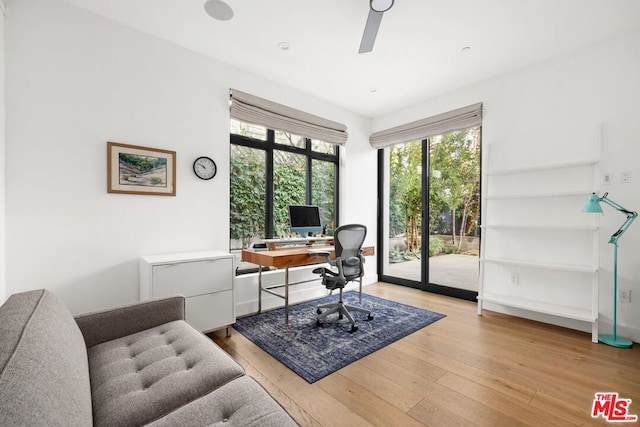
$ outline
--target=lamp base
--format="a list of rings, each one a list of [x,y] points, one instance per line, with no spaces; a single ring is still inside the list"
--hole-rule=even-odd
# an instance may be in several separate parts
[[[615,337],[612,335],[599,335],[599,342],[615,347],[622,348],[631,348],[633,343],[632,341],[626,338],[619,337]]]

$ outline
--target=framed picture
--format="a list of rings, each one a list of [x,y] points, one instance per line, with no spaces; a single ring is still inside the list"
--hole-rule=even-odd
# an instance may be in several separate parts
[[[107,169],[108,193],[115,193],[172,196],[176,196],[176,152],[167,150],[111,142],[107,142]]]

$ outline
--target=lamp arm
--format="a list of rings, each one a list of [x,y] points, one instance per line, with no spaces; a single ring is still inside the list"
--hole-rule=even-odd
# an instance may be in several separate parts
[[[606,192],[598,201],[603,202],[617,210],[627,215],[631,215],[636,214],[637,217],[637,213],[626,209],[620,205],[615,202],[611,201],[607,196]]]
[[[633,222],[637,218],[638,214],[636,212],[632,212],[632,214],[627,216],[626,220],[622,225],[611,237],[609,241],[609,243],[616,244],[619,239]]]
[[[616,244],[619,239],[629,227],[636,219],[638,215],[636,211],[630,211],[626,209],[620,205],[608,199],[606,194],[598,200],[603,202],[617,210],[627,215],[627,219],[622,225],[611,237],[608,243]]]

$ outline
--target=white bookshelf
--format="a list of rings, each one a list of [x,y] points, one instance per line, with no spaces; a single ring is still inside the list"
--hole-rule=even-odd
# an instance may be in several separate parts
[[[497,169],[487,173],[488,176],[507,175],[512,175],[533,172],[539,172],[557,169],[567,169],[584,166],[596,166],[600,161],[596,159],[587,159],[568,162],[562,162],[543,164],[535,166],[513,167],[514,168]]]
[[[482,314],[485,303],[590,323],[593,343],[598,341],[598,300],[599,228],[597,216],[583,214],[580,210],[592,192],[597,192],[599,162],[594,159],[581,160],[511,168],[493,169],[485,166],[483,174],[482,216],[484,224],[482,230],[478,306],[478,315]],[[489,164],[490,148],[486,150],[485,165]]]
[[[542,231],[546,230],[567,231],[594,231],[598,230],[598,226],[592,225],[579,226],[563,225],[549,225],[545,226],[537,225],[488,225],[480,227],[483,229],[494,229],[529,230],[538,230]]]
[[[592,323],[597,321],[597,316],[591,310],[553,304],[533,300],[523,299],[515,297],[506,297],[502,295],[487,293],[481,297],[481,301],[508,306],[550,315],[573,319],[586,322]]]
[[[518,194],[502,194],[487,196],[486,199],[489,200],[512,199],[516,199],[548,198],[570,197],[575,196],[584,196],[585,198],[592,193],[592,190],[576,190],[578,191],[556,192],[547,192],[527,194],[526,195]]]
[[[485,263],[490,263],[526,267],[540,269],[555,270],[590,273],[597,273],[598,269],[595,265],[577,265],[548,262],[534,262],[517,260],[506,258],[482,258],[478,261]]]

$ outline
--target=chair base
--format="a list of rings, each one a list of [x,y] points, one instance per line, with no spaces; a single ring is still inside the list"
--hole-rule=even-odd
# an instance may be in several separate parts
[[[367,315],[367,320],[373,320],[373,316],[371,315],[370,311],[365,309],[344,304],[341,300],[337,303],[332,303],[318,306],[316,311],[318,315],[315,323],[318,325],[322,324],[322,320],[326,319],[326,317],[332,314],[338,313],[338,319],[347,318],[351,324],[351,328],[350,332],[354,332],[358,330],[355,319],[350,312],[359,312]],[[323,309],[329,309],[326,311],[322,312]]]

